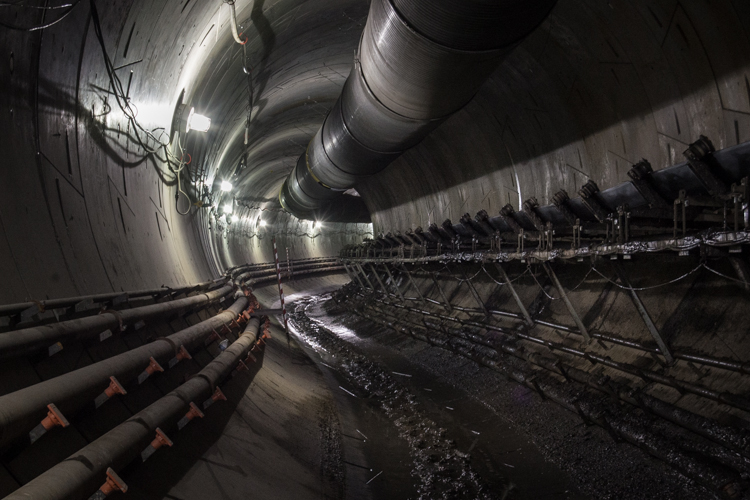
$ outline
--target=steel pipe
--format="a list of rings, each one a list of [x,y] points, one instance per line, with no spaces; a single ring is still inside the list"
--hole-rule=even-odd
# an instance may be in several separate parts
[[[5,500],[56,500],[86,498],[99,487],[109,466],[118,471],[139,455],[141,450],[152,440],[157,427],[165,428],[173,424],[186,413],[190,402],[201,401],[210,396],[218,384],[225,379],[234,367],[247,353],[257,338],[260,323],[258,319],[251,319],[239,339],[212,361],[196,375],[182,385],[63,461],[9,495]]]

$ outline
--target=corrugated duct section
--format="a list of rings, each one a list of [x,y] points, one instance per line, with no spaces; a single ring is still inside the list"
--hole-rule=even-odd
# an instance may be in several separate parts
[[[444,120],[467,104],[508,52],[544,19],[556,0],[513,1],[417,0],[373,0],[353,69],[346,82],[342,93],[282,187],[279,197],[283,207],[300,218],[324,218],[325,207],[366,177],[381,171],[406,150],[416,145]]]

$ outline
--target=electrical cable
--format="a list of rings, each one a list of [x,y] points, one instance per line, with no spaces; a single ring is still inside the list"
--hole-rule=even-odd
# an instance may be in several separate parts
[[[624,286],[614,281],[602,274],[598,269],[594,268],[592,269],[603,278],[611,283],[616,286],[622,289],[632,291],[638,291],[649,290],[662,287],[676,282],[681,280],[685,278],[698,270],[702,267],[706,267],[707,269],[712,270],[701,263],[693,269],[679,277],[664,283],[657,285],[646,287],[630,287]]]
[[[247,42],[247,38],[243,41],[239,36],[237,29],[237,23],[235,7],[235,0],[224,0],[224,2],[230,6],[231,14],[231,29],[233,37],[236,43],[244,46]]]
[[[734,278],[733,278],[713,269],[709,267],[704,263],[705,264],[701,264],[702,267],[715,274],[724,278],[741,284],[747,286],[748,284],[746,281]]]
[[[108,77],[112,88],[112,92],[119,107],[132,126],[136,140],[142,149],[146,152],[146,156],[152,155],[160,161],[171,166],[171,162],[179,163],[178,159],[166,148],[169,144],[162,141],[153,134],[157,131],[161,131],[160,137],[165,132],[162,126],[149,131],[137,122],[137,108],[130,100],[118,75],[107,50],[95,0],[90,0],[91,10],[91,16],[95,34],[101,49]],[[147,145],[143,140],[141,133],[158,145],[154,149]],[[163,148],[167,159],[162,159],[158,154],[159,148]]]
[[[0,7],[11,7],[32,9],[41,10],[57,10],[71,7],[75,4],[64,4],[57,6],[44,6],[26,5],[22,5],[25,0],[21,0],[15,3],[11,2],[0,2]]]
[[[20,26],[7,23],[0,21],[0,26],[18,31],[31,32],[45,29],[57,24],[66,18],[80,2],[80,0],[76,0],[71,4],[66,4],[67,8],[57,19],[51,22],[41,25],[29,27]],[[33,8],[43,10],[45,11],[50,10],[63,8],[66,6],[44,7],[27,6],[18,4],[10,4],[4,1],[0,6],[7,7],[14,7]]]

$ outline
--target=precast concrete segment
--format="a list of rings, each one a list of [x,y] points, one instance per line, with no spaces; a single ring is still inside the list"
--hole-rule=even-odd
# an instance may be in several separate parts
[[[153,357],[159,364],[165,365],[174,357],[181,345],[188,350],[201,346],[203,342],[214,330],[237,318],[241,311],[247,307],[248,299],[242,295],[228,309],[207,320],[173,334],[137,348],[82,368],[0,397],[0,449],[28,431],[45,415],[47,403],[55,403],[64,414],[71,415],[93,400],[109,383],[109,379],[112,375],[125,384],[136,377],[149,365],[149,359]]]
[[[87,498],[99,485],[108,467],[119,470],[140,455],[140,451],[152,440],[157,428],[173,424],[185,414],[191,402],[201,402],[212,395],[216,387],[248,352],[257,338],[260,324],[258,319],[251,319],[240,337],[197,374],[185,383],[65,460],[12,493],[5,500],[59,500],[75,498]],[[245,300],[241,298],[235,305]],[[172,439],[179,439],[179,434]]]
[[[225,286],[217,290],[182,299],[130,309],[105,311],[101,314],[52,324],[33,327],[0,334],[0,359],[5,359],[21,355],[25,355],[46,349],[51,345],[59,342],[64,343],[97,335],[108,329],[119,330],[120,326],[127,326],[140,321],[147,321],[183,312],[195,307],[203,306],[230,294],[235,289],[231,286]]]
[[[400,0],[397,7],[392,0],[373,0],[353,68],[345,83],[343,91],[280,190],[279,200],[283,208],[303,218],[341,198],[342,193],[368,177],[383,170],[405,151],[421,142],[427,135],[450,116],[465,106],[506,55],[545,18],[556,2],[552,0],[526,1],[523,8],[486,2],[466,3],[453,0],[435,0],[427,11],[415,0]],[[480,29],[489,23],[492,29]]]

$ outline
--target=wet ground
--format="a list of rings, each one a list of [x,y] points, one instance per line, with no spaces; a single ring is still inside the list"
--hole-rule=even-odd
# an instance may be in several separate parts
[[[195,499],[200,498],[358,499],[624,499],[707,499],[716,497],[685,477],[626,443],[616,442],[601,428],[584,424],[578,416],[462,356],[424,343],[358,316],[346,302],[337,303],[330,295],[348,280],[339,275],[289,284],[290,339],[276,323],[265,352],[251,372],[231,379],[224,387],[229,400],[183,431],[178,442],[147,467],[134,465],[125,472],[135,498]],[[255,291],[263,307],[277,307],[278,296],[274,286]]]
[[[711,492],[627,443],[616,442],[603,429],[587,425],[576,415],[540,398],[529,390],[453,353],[426,344],[357,316],[344,304],[336,304],[330,295],[298,299],[294,319],[297,334],[306,346],[319,354],[324,367],[349,384],[342,386],[360,398],[369,399],[388,415],[388,424],[399,428],[399,436],[407,441],[412,462],[410,474],[419,498],[504,498],[555,499],[560,498],[645,499],[696,499],[717,498]],[[393,411],[387,393],[404,402]],[[437,459],[442,464],[433,470],[428,465]]]
[[[537,448],[512,423],[499,421],[495,413],[449,383],[394,351],[358,335],[344,326],[334,323],[324,308],[325,299],[311,297],[297,301],[291,318],[294,334],[315,353],[321,364],[342,381],[340,389],[353,400],[362,400],[371,413],[386,416],[380,427],[368,432],[377,432],[376,437],[368,436],[371,441],[394,438],[380,435],[396,430],[398,437],[407,445],[410,461],[401,459],[402,469],[384,470],[378,478],[393,484],[404,483],[395,497],[377,495],[376,498],[412,498],[563,499],[588,498],[575,489],[560,468],[544,459]],[[413,484],[416,491],[411,496],[408,484]]]

